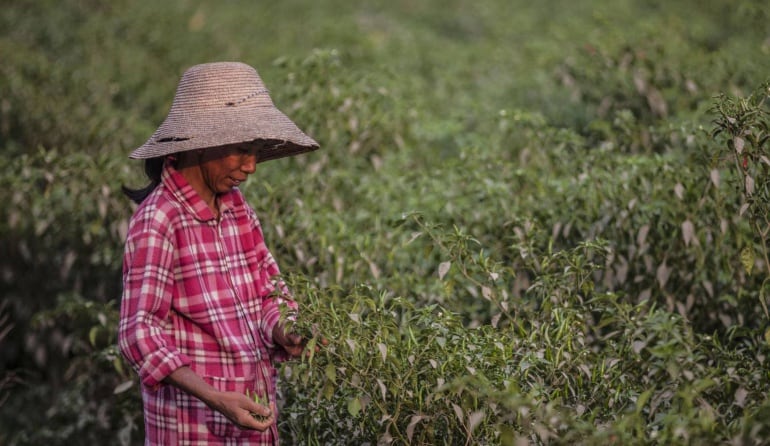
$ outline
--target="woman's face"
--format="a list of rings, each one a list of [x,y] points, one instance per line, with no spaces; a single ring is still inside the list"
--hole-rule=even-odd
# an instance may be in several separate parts
[[[205,150],[202,155],[199,166],[204,187],[208,188],[213,194],[225,193],[245,182],[250,174],[255,173],[258,152],[261,147],[262,142],[254,143],[233,145]]]

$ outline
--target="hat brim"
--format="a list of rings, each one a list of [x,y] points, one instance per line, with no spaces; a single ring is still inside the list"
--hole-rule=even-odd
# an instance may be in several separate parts
[[[131,153],[129,157],[135,159],[144,159],[160,157],[191,150],[203,149],[241,143],[247,143],[259,140],[272,140],[276,142],[258,154],[258,163],[312,151],[319,148],[318,143],[304,133],[284,114],[273,106],[257,106],[255,107],[237,107],[217,111],[213,116],[209,110],[195,111],[188,111],[182,116],[177,114],[169,115],[148,141]]]

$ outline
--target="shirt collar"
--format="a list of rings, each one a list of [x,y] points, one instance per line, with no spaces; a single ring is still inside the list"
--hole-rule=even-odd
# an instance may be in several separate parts
[[[216,220],[216,216],[181,173],[174,168],[171,162],[167,161],[164,165],[161,177],[161,182],[173,195],[197,220],[204,221]],[[219,195],[219,201],[220,214],[228,212],[233,208],[234,200],[234,189],[226,193]]]

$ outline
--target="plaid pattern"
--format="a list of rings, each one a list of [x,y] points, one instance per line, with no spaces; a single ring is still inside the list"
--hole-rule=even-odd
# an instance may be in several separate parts
[[[278,443],[276,425],[265,433],[241,430],[193,396],[161,381],[180,366],[188,366],[216,389],[245,393],[247,389],[275,400],[275,369],[272,362],[284,359],[273,344],[272,329],[279,320],[281,304],[296,309],[285,285],[278,277],[279,271],[276,263],[265,245],[258,219],[237,188],[220,197],[220,221],[179,173],[168,163],[162,173],[162,182],[136,211],[131,220],[125,248],[123,272],[123,293],[118,338],[121,351],[138,373],[141,381],[147,445],[269,445]]]

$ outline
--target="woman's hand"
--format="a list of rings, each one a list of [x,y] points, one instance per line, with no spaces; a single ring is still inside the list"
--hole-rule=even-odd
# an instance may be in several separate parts
[[[292,357],[300,357],[303,353],[309,355],[310,351],[306,351],[306,347],[308,340],[295,332],[287,330],[286,325],[282,322],[278,322],[273,329],[273,340],[275,344],[282,346],[287,353]],[[325,346],[329,344],[329,341],[324,337],[320,337],[314,348],[315,353],[319,351],[319,344]]]
[[[268,407],[257,403],[245,395],[235,392],[221,392],[210,385],[188,367],[184,366],[179,368],[166,377],[165,381],[195,396],[211,408],[221,413],[240,428],[266,431],[275,421],[275,407]],[[252,414],[256,415],[259,419],[255,418]]]
[[[297,333],[286,331],[286,325],[282,322],[278,322],[273,329],[273,342],[276,344],[281,346],[290,356],[295,357],[301,356],[307,343],[307,340]]]
[[[252,429],[260,431],[266,431],[275,421],[275,407],[268,407],[257,403],[245,395],[235,392],[219,392],[209,403],[211,407],[221,413],[237,426],[243,429]]]

